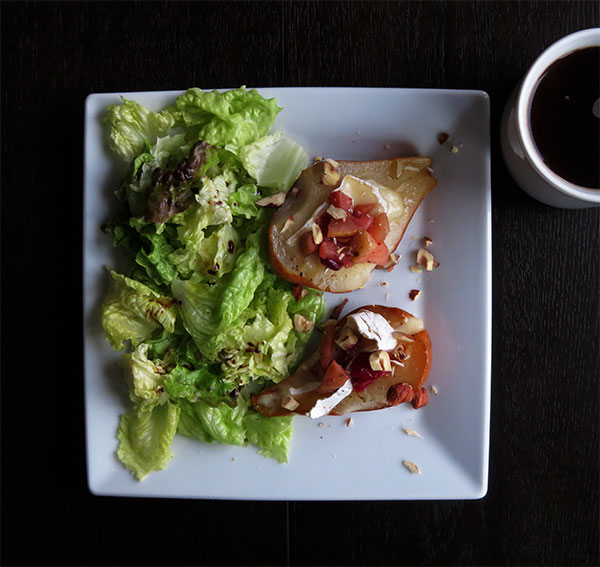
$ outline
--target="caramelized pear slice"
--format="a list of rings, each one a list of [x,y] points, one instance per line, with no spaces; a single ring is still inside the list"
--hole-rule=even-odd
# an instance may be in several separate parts
[[[371,214],[385,212],[389,223],[389,231],[384,241],[390,253],[396,249],[414,213],[425,196],[437,183],[431,172],[431,159],[426,157],[405,157],[369,162],[337,161],[335,171],[339,172],[339,179],[333,183],[327,173],[332,170],[329,162],[318,162],[305,169],[286,198],[284,203],[273,216],[269,231],[269,247],[272,266],[281,277],[291,282],[330,292],[341,293],[365,287],[375,263],[365,263],[343,268],[336,271],[326,268],[320,261],[318,254],[305,255],[300,248],[301,238],[329,208],[328,198],[331,192],[340,188],[352,196],[354,206],[375,205]]]
[[[347,370],[352,367],[352,362],[362,353],[377,350],[377,346],[374,342],[361,337],[351,351],[345,351],[339,345],[344,334],[342,330],[346,328],[349,316],[360,311],[370,311],[384,317],[394,330],[394,336],[397,340],[396,347],[389,352],[392,363],[392,370],[376,379],[365,388],[359,391],[354,389],[326,413],[330,415],[339,415],[359,411],[368,411],[386,408],[392,405],[388,400],[388,392],[391,387],[400,384],[406,384],[412,387],[414,393],[418,392],[426,381],[431,367],[432,349],[430,337],[421,320],[401,309],[377,305],[369,305],[355,310],[336,323],[334,328],[328,329],[320,348],[330,348],[332,329],[337,341],[335,350],[328,358],[335,360]],[[316,351],[296,372],[285,380],[251,399],[256,410],[268,417],[296,414],[309,415],[318,402],[325,406],[327,398],[336,394],[321,386],[326,371],[320,363],[321,353]],[[294,404],[288,404],[291,398]]]

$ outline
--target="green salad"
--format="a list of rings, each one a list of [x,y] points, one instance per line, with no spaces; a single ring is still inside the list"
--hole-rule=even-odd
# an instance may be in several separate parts
[[[323,294],[309,289],[294,298],[293,287],[273,273],[269,264],[267,231],[273,208],[257,206],[258,201],[271,194],[288,191],[307,163],[307,151],[280,132],[269,133],[280,110],[275,99],[265,99],[256,91],[243,88],[224,92],[189,89],[164,110],[156,113],[129,99],[108,107],[105,120],[112,150],[130,166],[116,194],[121,204],[119,213],[102,226],[115,245],[125,252],[127,268],[120,273],[107,266],[111,286],[102,308],[102,324],[108,340],[116,350],[122,350],[130,387],[131,410],[121,418],[118,430],[118,458],[140,481],[152,471],[164,469],[172,457],[171,444],[176,433],[205,442],[257,446],[261,454],[286,463],[292,431],[291,417],[266,418],[252,409],[249,394],[286,378],[299,363],[311,332],[299,333],[292,324],[295,313],[317,322],[324,314]]]

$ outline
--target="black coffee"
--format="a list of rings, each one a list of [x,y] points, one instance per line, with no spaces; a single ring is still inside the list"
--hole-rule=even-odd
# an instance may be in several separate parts
[[[575,51],[558,60],[548,67],[533,91],[530,115],[530,122],[534,143],[547,166],[564,179],[579,186],[596,189],[600,189],[600,120],[597,115],[599,111],[600,83],[600,47],[590,47]],[[596,104],[595,115],[593,110]]]

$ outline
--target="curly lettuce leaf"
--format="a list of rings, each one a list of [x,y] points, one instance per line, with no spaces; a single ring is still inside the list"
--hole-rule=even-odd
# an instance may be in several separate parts
[[[266,457],[275,459],[281,463],[287,463],[290,444],[293,430],[292,417],[290,416],[268,418],[259,413],[248,411],[243,419],[243,425],[245,429],[247,438],[249,442],[256,445],[260,448],[259,453]]]
[[[222,147],[237,155],[242,147],[255,141],[267,134],[281,108],[277,106],[275,99],[265,99],[255,90],[248,90],[241,88],[224,92],[212,91],[203,91],[198,88],[191,88],[176,99],[174,106],[168,109],[178,124],[194,131],[197,137],[210,144]]]
[[[156,113],[142,106],[138,102],[121,97],[123,101],[121,104],[111,105],[107,108],[105,122],[109,128],[110,146],[113,151],[126,162],[130,162],[144,149],[146,142],[153,144],[159,136],[163,136],[171,129],[175,122],[173,116],[167,111]]]
[[[110,268],[107,268],[112,278],[110,291],[105,300],[102,307],[102,324],[108,340],[115,350],[122,350],[124,340],[130,340],[135,346],[150,336],[157,327],[161,326],[170,331],[174,329],[176,314],[172,299],[161,295],[142,283],[119,274]]]

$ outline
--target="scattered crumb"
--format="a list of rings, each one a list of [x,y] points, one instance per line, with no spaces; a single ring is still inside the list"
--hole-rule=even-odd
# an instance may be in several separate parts
[[[332,457],[335,458],[336,458],[336,454],[334,453],[332,453]]]
[[[324,160],[323,159],[323,157],[319,155],[315,156],[315,158],[316,162]]]
[[[444,132],[440,132],[438,135],[438,141],[440,145],[443,145],[449,138],[450,137],[448,133]]]
[[[353,421],[352,417],[349,417],[346,421],[346,427],[348,427],[352,426],[354,422]]]
[[[388,285],[388,283],[384,281],[385,282],[381,282],[380,285],[379,283],[380,287],[387,287]]]
[[[433,174],[434,172],[433,168],[430,167],[430,166],[426,166],[428,167],[426,168],[429,173]]]
[[[422,269],[418,266],[416,265],[411,265],[410,267],[410,271],[414,273],[422,273]]]
[[[424,236],[423,239],[425,247],[429,247],[432,243],[433,241],[430,237],[426,236]]]
[[[413,462],[407,460],[403,460],[403,465],[413,474],[421,474],[421,471],[419,467]]]
[[[236,459],[237,458],[233,457],[232,456],[231,461],[235,461]]]
[[[429,219],[428,222],[433,223],[435,222],[434,219]]]
[[[390,294],[389,292],[385,294],[385,298],[387,302],[390,298]]]
[[[411,290],[409,293],[409,297],[411,301],[413,301],[418,298],[421,292],[420,290],[416,289],[411,289]]]
[[[410,436],[416,437],[422,439],[424,438],[416,431],[412,429],[406,428],[402,428],[402,431],[406,434]]]
[[[318,427],[323,427],[324,425],[324,423],[322,422],[318,422]]]
[[[459,149],[457,146],[453,145],[451,148],[451,152],[454,153],[458,153]]]
[[[437,396],[438,394],[438,389],[435,385],[431,385],[430,388],[431,393]]]

